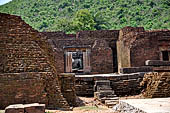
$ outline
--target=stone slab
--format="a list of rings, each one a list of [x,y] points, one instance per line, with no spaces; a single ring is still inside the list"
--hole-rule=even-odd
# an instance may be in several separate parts
[[[170,66],[170,61],[166,61],[154,60],[147,60],[146,62],[145,60],[145,65],[152,66]]]
[[[42,104],[34,103],[32,104],[21,104],[9,105],[9,106],[5,108],[5,113],[45,113],[45,104]]]
[[[76,78],[87,78],[100,77],[116,77],[125,76],[138,75],[142,74],[143,77],[144,73],[145,72],[140,72],[138,73],[123,74],[121,73],[119,74],[114,73],[106,74],[100,74],[86,75],[75,75]]]
[[[128,67],[130,68],[126,67],[128,68],[120,68],[120,73],[127,74],[131,73],[144,72],[153,72],[153,71],[152,67]]]
[[[141,113],[170,113],[170,98],[153,98],[151,99],[134,99],[120,100],[120,102],[118,106],[117,107],[121,105],[121,108],[123,108],[122,111],[123,109],[125,113],[126,110],[126,113],[132,113],[136,112]],[[129,109],[130,108],[132,109]]]

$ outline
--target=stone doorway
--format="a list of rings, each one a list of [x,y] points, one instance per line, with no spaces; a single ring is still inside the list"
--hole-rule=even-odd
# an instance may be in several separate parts
[[[73,47],[68,47],[66,48],[65,49],[64,55],[65,59],[64,57],[65,67],[65,72],[67,73],[71,73],[86,74],[91,72],[90,61],[90,50],[89,48],[77,47],[79,48]]]

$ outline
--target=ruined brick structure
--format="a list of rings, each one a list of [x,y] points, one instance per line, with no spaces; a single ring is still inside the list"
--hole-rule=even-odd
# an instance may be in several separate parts
[[[69,110],[70,105],[74,107],[75,97],[74,83],[65,83],[65,81],[73,82],[75,78],[63,76],[58,77],[59,73],[72,73],[72,72],[80,74],[95,74],[119,72],[123,68],[123,72],[140,72],[144,70],[146,72],[152,70],[163,70],[166,66],[166,71],[170,71],[170,63],[165,61],[170,61],[170,30],[145,31],[143,27],[136,28],[130,27],[126,27],[120,30],[81,31],[75,34],[66,34],[62,32],[39,32],[33,29],[21,19],[21,17],[0,13],[0,86],[0,108],[4,108],[10,104],[25,103],[32,103],[37,102],[46,104],[46,108],[61,109]],[[136,94],[135,88],[140,92],[139,82],[141,81],[143,76],[134,74],[121,75],[123,76],[118,75],[114,77],[106,78],[106,79],[111,81],[112,89],[114,89],[117,95]],[[95,79],[91,78],[84,79],[83,77],[76,77],[76,86],[80,85],[83,87],[76,87],[77,90],[85,87],[87,81],[93,81],[86,87],[90,87],[89,93],[92,92]],[[73,97],[68,97],[70,91]],[[97,79],[103,79],[101,76]],[[87,91],[86,89],[82,91]]]
[[[145,87],[144,88],[144,91],[143,89],[142,93],[144,97],[153,98],[169,97],[170,97],[170,73],[168,72],[153,72],[155,73],[151,72],[153,73],[148,73],[144,75],[143,81],[141,82],[141,86]]]
[[[63,97],[58,81],[56,67],[55,63],[57,62],[53,53],[53,51],[45,38],[41,36],[41,34],[34,30],[27,24],[20,17],[7,14],[0,13],[0,71],[0,108],[3,109],[7,106],[11,104],[24,103],[24,104],[29,103],[33,103],[37,102],[46,104],[46,107],[55,109],[60,108],[60,109],[69,110],[69,106],[67,100]]]
[[[102,80],[108,80],[110,81],[110,85],[111,87],[114,91],[117,96],[134,95],[139,94],[141,90],[140,82],[142,81],[144,74],[145,73],[135,73],[131,74],[117,74],[113,75],[111,74],[106,76],[94,75],[86,75],[88,76],[78,75],[76,77],[76,94],[80,96],[89,96],[94,94],[94,87],[95,81]]]
[[[42,34],[46,36],[54,49],[57,57],[58,63],[58,68],[59,72],[75,72],[72,66],[73,60],[73,53],[82,51],[82,56],[83,68],[79,70],[79,72],[95,74],[98,73],[110,73],[119,71],[121,68],[130,67],[138,67],[145,66],[145,60],[159,60],[164,61],[162,60],[170,61],[170,30],[145,31],[143,27],[136,27],[138,28],[130,27],[125,27],[120,30],[120,32],[117,30],[112,30],[90,31],[81,31],[75,34],[66,34],[62,32],[47,32]]]
[[[118,67],[119,69],[125,67],[136,67],[145,66],[145,61],[148,60],[153,60],[170,61],[170,30],[161,30],[149,31],[145,31],[144,28],[140,27],[138,28],[128,27],[124,27],[126,28],[121,29],[119,35],[119,40],[117,41],[118,55],[117,53],[118,59]]]
[[[72,72],[74,71],[72,65],[73,54],[77,52],[83,53],[82,54],[82,56],[83,68],[77,71],[84,73],[89,73],[93,74],[100,73],[109,73],[116,72],[117,70],[117,60],[116,45],[116,41],[120,32],[117,30],[103,30],[101,31],[81,31],[76,34],[77,35],[71,34],[66,34],[62,32],[43,32],[42,34],[46,36],[48,40],[54,49],[56,54],[57,60],[58,67],[57,68],[59,72]]]

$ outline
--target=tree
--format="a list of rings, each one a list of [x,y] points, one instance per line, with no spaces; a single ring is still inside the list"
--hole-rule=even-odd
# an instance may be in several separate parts
[[[73,32],[74,32],[73,29],[72,21],[67,18],[61,18],[57,20],[58,21],[54,23],[51,27],[52,30],[55,31],[63,31],[68,33]]]
[[[86,30],[95,30],[95,27],[94,27],[96,23],[94,22],[94,18],[93,17],[87,9],[82,9],[78,11],[77,10],[76,14],[73,19],[73,23],[74,29],[75,31]]]
[[[96,24],[95,27],[95,29],[100,30],[105,29],[109,29],[109,18],[108,20],[107,15],[105,11],[99,11],[101,12],[97,12],[94,16],[94,20]]]

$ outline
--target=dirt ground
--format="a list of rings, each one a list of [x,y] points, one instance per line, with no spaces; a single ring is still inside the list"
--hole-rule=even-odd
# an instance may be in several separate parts
[[[80,102],[83,104],[78,107],[73,108],[73,111],[69,111],[53,110],[46,110],[46,113],[115,113],[112,109],[105,106],[98,102],[99,101],[94,100],[94,98],[92,97],[80,97],[78,98],[82,101]],[[133,96],[121,97],[120,100],[129,99],[138,99],[145,98],[141,95],[135,95],[137,96]],[[0,113],[5,113],[5,111],[4,110],[0,110]],[[116,113],[118,113],[117,111]]]
[[[140,95],[128,96],[120,97],[120,100],[131,99],[145,99],[145,96],[144,98],[142,94],[138,94]]]
[[[82,106],[73,108],[73,111],[68,111],[52,110],[46,110],[46,113],[117,113],[119,112],[114,112],[112,109],[105,106],[98,102],[99,101],[94,100],[94,98],[92,97],[79,97],[82,101],[84,105]],[[141,93],[140,95],[130,96],[121,97],[120,100],[129,99],[140,99],[144,98]]]
[[[82,106],[73,108],[73,111],[67,111],[53,110],[46,110],[46,113],[114,113],[112,109],[108,108],[105,106],[99,103],[98,101],[94,100],[94,98],[90,97],[79,97],[82,101],[84,105]]]

